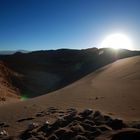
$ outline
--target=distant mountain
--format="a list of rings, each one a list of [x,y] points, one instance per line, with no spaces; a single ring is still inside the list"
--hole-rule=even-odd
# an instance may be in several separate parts
[[[61,88],[73,82],[94,71],[102,67],[119,59],[120,59],[133,56],[140,55],[140,51],[131,51],[122,49],[120,50],[116,50],[108,48],[96,49],[98,48],[92,48],[88,49],[79,50],[65,49],[54,50],[42,51],[37,51],[26,53],[17,52],[11,55],[0,55],[0,59],[8,68],[9,69],[19,74],[21,76],[14,76],[14,75],[10,77],[11,83],[15,88],[19,89],[21,95],[32,97],[39,96],[39,95],[48,93]]]
[[[0,55],[9,55],[13,54],[17,52],[26,53],[30,52],[29,51],[23,50],[16,50],[12,51],[8,50],[10,51],[6,50],[2,50],[4,51],[0,51]]]

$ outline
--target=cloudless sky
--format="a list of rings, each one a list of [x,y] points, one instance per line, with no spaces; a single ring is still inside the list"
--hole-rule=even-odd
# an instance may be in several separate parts
[[[123,33],[127,35],[132,40],[134,45],[134,49],[140,49],[140,0],[0,0],[0,50],[14,50],[18,49],[31,50],[50,49],[65,48],[77,48],[75,49],[94,47],[99,47],[104,38],[108,35],[115,33]]]

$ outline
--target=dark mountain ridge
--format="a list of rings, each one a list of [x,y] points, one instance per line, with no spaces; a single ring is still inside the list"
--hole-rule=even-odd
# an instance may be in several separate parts
[[[13,71],[23,76],[17,77],[11,77],[12,85],[20,90],[21,95],[24,95],[29,97],[33,97],[48,93],[61,88],[79,79],[88,74],[105,65],[113,62],[119,59],[133,56],[138,55],[140,55],[140,51],[131,51],[122,49],[120,50],[116,50],[108,48],[96,49],[98,48],[92,48],[88,49],[79,50],[65,49],[54,50],[42,51],[35,51],[27,53],[17,52],[15,54],[9,55],[0,55],[0,60],[7,65],[7,67]]]

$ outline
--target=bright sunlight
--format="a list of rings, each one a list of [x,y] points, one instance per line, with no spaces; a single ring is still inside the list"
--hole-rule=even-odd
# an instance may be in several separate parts
[[[117,49],[125,49],[132,50],[133,48],[132,42],[130,38],[129,39],[126,35],[118,33],[117,34],[113,34],[106,37],[101,44],[101,46],[102,48],[107,47]]]

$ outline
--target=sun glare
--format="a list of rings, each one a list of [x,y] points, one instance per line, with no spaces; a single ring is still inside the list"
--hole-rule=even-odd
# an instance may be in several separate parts
[[[125,49],[132,50],[133,48],[131,40],[125,35],[124,34],[116,33],[118,34],[113,34],[106,37],[101,44],[101,47],[103,48],[106,47],[104,48],[108,47],[106,48],[110,47],[108,48],[121,49]]]

